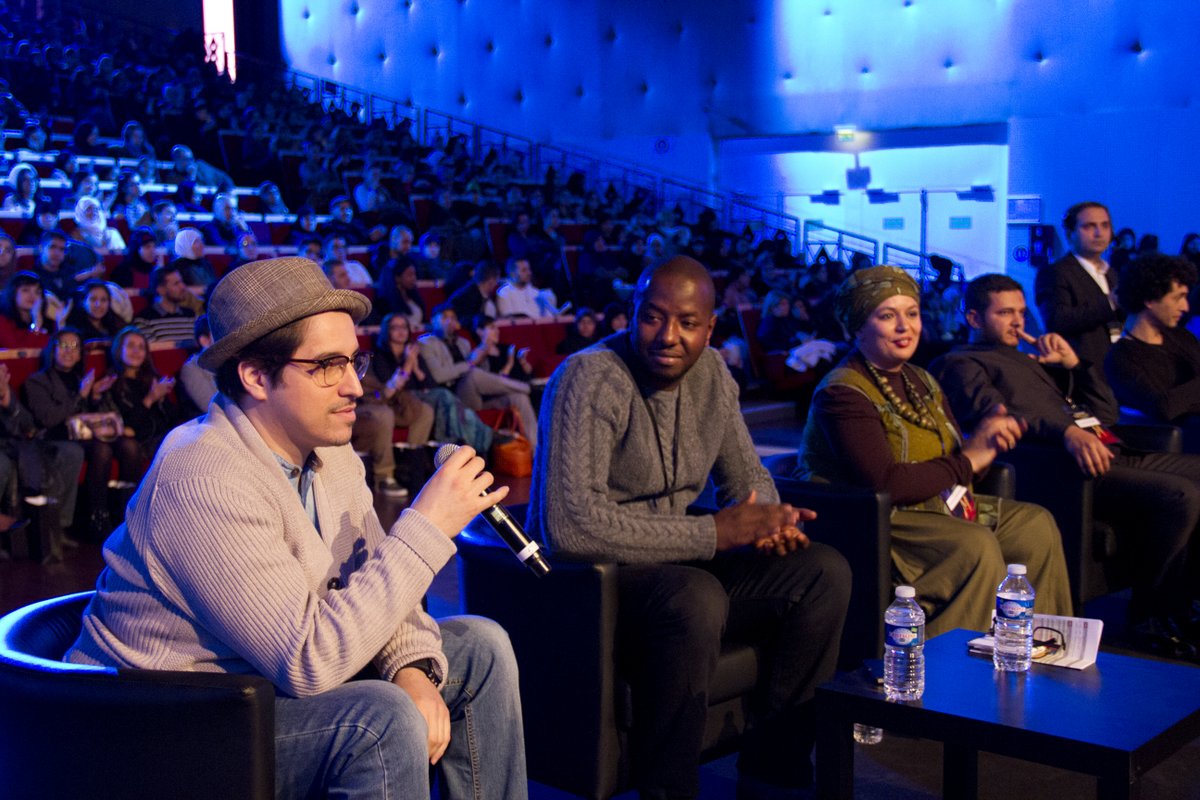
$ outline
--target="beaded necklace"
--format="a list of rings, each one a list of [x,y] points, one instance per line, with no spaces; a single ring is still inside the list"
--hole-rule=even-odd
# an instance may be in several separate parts
[[[917,426],[940,434],[939,427],[905,372],[901,369],[900,373],[906,393],[920,405],[920,411],[900,398],[887,380],[870,361],[864,358],[863,360],[869,372],[886,400],[907,421]]]

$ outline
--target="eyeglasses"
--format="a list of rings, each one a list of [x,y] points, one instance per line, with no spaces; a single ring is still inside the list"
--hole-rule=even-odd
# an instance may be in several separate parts
[[[315,378],[319,385],[326,388],[338,385],[343,380],[347,367],[353,364],[354,373],[361,380],[364,376],[372,360],[372,352],[357,352],[353,356],[337,355],[321,359],[289,359],[288,363],[297,363],[312,364],[316,366],[307,372]]]
[[[60,341],[56,345],[57,349],[63,351],[74,351],[80,349],[80,345],[77,343],[73,343]]]

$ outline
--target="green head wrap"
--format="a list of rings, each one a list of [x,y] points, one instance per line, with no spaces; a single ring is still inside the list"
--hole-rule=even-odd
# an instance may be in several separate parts
[[[890,297],[904,295],[920,301],[920,290],[913,278],[904,270],[898,267],[884,265],[854,271],[838,286],[834,298],[834,312],[852,337],[863,327],[875,308]]]

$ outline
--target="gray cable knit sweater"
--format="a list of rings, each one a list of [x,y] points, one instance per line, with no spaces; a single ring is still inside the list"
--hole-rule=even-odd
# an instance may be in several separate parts
[[[434,576],[455,552],[455,544],[417,511],[406,509],[388,533],[382,530],[365,483],[363,465],[350,446],[319,448],[313,489],[320,530],[319,534],[275,457],[237,405],[218,395],[206,416],[174,430],[165,441],[127,510],[126,520],[106,542],[97,596],[86,609],[81,635],[67,655],[67,661],[122,667],[262,674],[289,696],[308,696],[335,688],[373,661],[386,680],[411,661],[432,657],[443,677],[447,673],[437,625],[419,606]],[[328,589],[333,577],[342,584],[339,590]]]
[[[761,502],[779,501],[773,482],[757,456],[738,405],[736,384],[716,352],[708,347],[674,392],[642,390],[626,365],[631,352],[627,335],[617,334],[568,358],[550,379],[542,405],[542,430],[536,450],[527,529],[556,554],[585,560],[642,563],[710,559],[715,553],[716,534],[713,516],[685,516],[686,508],[698,497],[712,473],[721,507],[747,497],[756,488]]]

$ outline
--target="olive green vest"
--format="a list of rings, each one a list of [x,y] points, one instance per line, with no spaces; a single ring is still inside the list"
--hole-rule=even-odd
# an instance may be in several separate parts
[[[959,451],[962,443],[959,433],[944,411],[942,391],[933,377],[920,368],[912,367],[920,379],[916,385],[917,390],[926,389],[925,403],[938,426],[938,431],[931,431],[910,423],[887,401],[872,378],[848,366],[839,366],[826,375],[817,388],[815,394],[831,386],[846,386],[864,395],[877,410],[894,459],[898,463],[919,463]],[[853,480],[844,457],[833,451],[826,436],[818,430],[811,411],[805,427],[795,477],[804,480],[851,484]],[[927,501],[904,507],[911,509],[923,509],[948,513],[940,496],[934,496]]]

